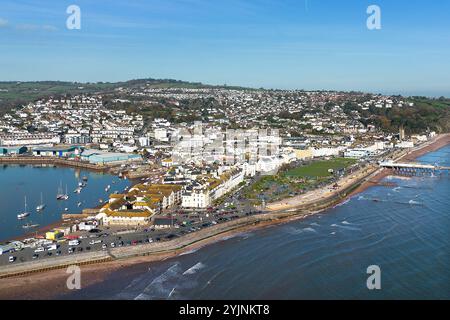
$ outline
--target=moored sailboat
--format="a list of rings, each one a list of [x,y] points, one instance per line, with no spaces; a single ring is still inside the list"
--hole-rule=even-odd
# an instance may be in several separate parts
[[[66,187],[66,191],[67,192],[63,193],[62,186],[61,184],[60,187],[59,186],[57,197],[56,195],[57,200],[67,200],[69,197],[67,191],[67,184]]]
[[[41,199],[40,204],[36,207],[36,211],[39,212],[43,211],[44,210],[46,206],[43,202],[43,196],[41,192]]]
[[[24,212],[21,213],[17,215],[17,217],[20,221],[21,220],[25,218],[31,214],[27,211],[27,207],[26,196],[25,197],[25,208]]]

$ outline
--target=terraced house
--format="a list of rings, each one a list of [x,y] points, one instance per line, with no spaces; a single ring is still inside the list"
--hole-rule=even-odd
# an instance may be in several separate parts
[[[182,195],[182,207],[189,208],[206,208],[212,205],[213,202],[232,190],[238,186],[244,179],[244,173],[241,169],[234,168],[220,174],[211,174],[199,175],[191,184],[186,187]]]

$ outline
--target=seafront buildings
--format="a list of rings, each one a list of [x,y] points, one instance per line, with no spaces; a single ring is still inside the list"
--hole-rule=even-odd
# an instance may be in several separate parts
[[[123,193],[112,195],[94,215],[96,223],[107,225],[155,225],[156,220],[160,228],[167,223],[165,215],[179,208],[186,210],[206,210],[254,177],[276,174],[284,166],[301,161],[338,157],[353,158],[366,163],[383,157],[389,151],[396,149],[407,149],[432,137],[434,132],[408,136],[401,129],[398,134],[385,132],[365,119],[363,113],[371,108],[407,108],[412,105],[402,98],[367,94],[317,91],[313,92],[277,90],[243,90],[220,88],[153,88],[143,85],[138,87],[116,89],[113,94],[98,94],[52,97],[18,107],[0,118],[0,159],[63,159],[74,165],[85,163],[95,167],[113,169],[130,178],[139,177],[142,181]],[[167,117],[148,115],[164,109],[170,110]]]

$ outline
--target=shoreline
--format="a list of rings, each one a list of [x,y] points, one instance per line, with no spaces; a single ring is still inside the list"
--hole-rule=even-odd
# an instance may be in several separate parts
[[[112,273],[133,265],[165,260],[188,252],[242,233],[287,223],[304,218],[325,211],[376,184],[385,177],[391,174],[390,170],[378,168],[355,182],[354,178],[344,191],[340,190],[329,199],[315,199],[312,204],[304,203],[299,206],[286,209],[273,210],[266,214],[250,217],[246,223],[238,221],[246,218],[241,218],[228,225],[218,225],[217,231],[207,228],[190,235],[193,239],[189,239],[173,240],[160,244],[160,250],[152,251],[138,246],[130,248],[123,252],[115,250],[113,255],[114,259],[110,261],[82,266],[82,284],[84,288],[103,281]],[[22,276],[16,276],[0,279],[0,299],[49,299],[62,296],[71,291],[66,288],[66,280],[68,276],[63,269],[48,270]],[[427,153],[435,151],[450,143],[450,134],[444,134],[398,158],[410,161]],[[51,287],[55,290],[50,292],[41,286],[43,281],[47,287]],[[182,243],[177,247],[176,241]],[[184,240],[186,244],[182,245]]]
[[[115,166],[99,166],[92,164],[84,162],[61,158],[50,157],[32,156],[4,156],[0,158],[0,165],[50,165],[58,167],[67,167],[76,169],[85,170],[96,172],[107,172]]]

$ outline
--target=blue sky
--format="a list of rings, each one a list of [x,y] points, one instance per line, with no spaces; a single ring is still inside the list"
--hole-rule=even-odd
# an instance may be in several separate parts
[[[23,80],[116,81],[150,77],[155,78],[170,78],[207,83],[290,89],[331,89],[438,96],[443,95],[450,96],[450,1],[440,0],[341,0],[123,0],[1,0],[0,5],[0,80]],[[367,8],[371,3],[381,7],[382,30],[368,30],[366,26]],[[67,7],[76,3],[81,9],[81,30],[66,29]]]

